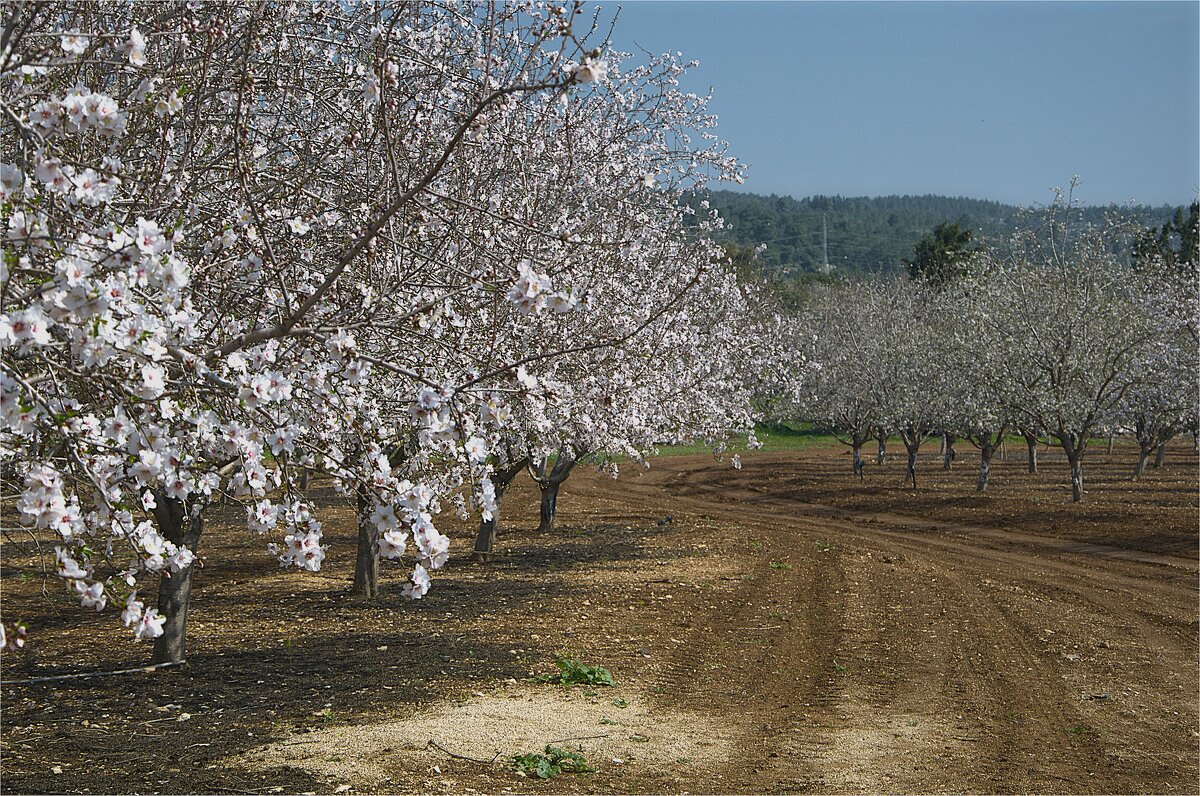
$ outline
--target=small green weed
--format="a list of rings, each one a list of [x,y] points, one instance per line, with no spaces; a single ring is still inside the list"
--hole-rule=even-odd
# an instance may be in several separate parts
[[[541,779],[547,779],[563,773],[588,773],[592,771],[582,754],[571,752],[547,744],[543,753],[531,753],[513,757],[513,767],[518,772],[533,775]]]
[[[769,565],[771,569],[786,571],[791,571],[793,568],[791,564],[786,563],[782,562],[778,562],[772,561]]]
[[[840,673],[847,671],[847,666],[839,664],[835,659],[833,664],[834,670]]]
[[[552,683],[565,686],[578,685],[605,686],[615,686],[615,681],[610,671],[602,667],[585,664],[577,659],[561,657],[555,660],[555,664],[559,671],[554,674],[547,674],[539,675],[534,678],[537,682]]]
[[[816,541],[816,546],[820,552],[827,552],[833,549],[833,546],[829,543],[822,541]]]
[[[625,699],[621,698],[616,698],[611,701],[612,706],[623,709],[627,708],[629,703]]]

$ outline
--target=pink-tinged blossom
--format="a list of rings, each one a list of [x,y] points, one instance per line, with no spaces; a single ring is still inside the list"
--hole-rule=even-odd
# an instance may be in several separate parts
[[[423,515],[420,520],[413,525],[413,538],[420,552],[422,562],[432,569],[441,568],[449,558],[449,538],[436,530],[429,520],[428,515]]]
[[[408,582],[402,588],[402,593],[407,597],[414,599],[421,599],[429,590],[431,582],[428,571],[420,564],[416,564]]]
[[[552,290],[550,278],[534,271],[530,262],[526,260],[520,263],[518,267],[518,277],[508,292],[506,297],[511,302],[524,314],[536,313],[545,306],[547,294]]]
[[[121,616],[122,621],[127,628],[140,621],[143,615],[144,607],[144,603],[136,599],[138,591],[134,590],[126,600],[124,609]]]
[[[136,233],[134,239],[138,248],[142,253],[152,255],[160,253],[166,247],[166,240],[157,222],[143,218],[139,218],[136,225]]]
[[[396,516],[392,505],[378,505],[374,510],[371,516],[371,521],[381,533],[385,533],[398,530],[400,526],[399,520]]]
[[[195,559],[195,554],[185,545],[178,546],[167,558],[166,562],[169,566],[171,572],[176,573],[185,569],[191,565]]]
[[[294,234],[301,237],[308,233],[312,227],[302,218],[296,217],[287,220],[288,229]]]
[[[87,577],[87,573],[69,553],[63,548],[56,548],[57,568],[57,573],[60,577],[68,579],[83,578]]]
[[[388,530],[380,535],[377,546],[380,557],[387,559],[398,559],[402,557],[406,548],[407,538],[407,534],[399,530]]]
[[[50,331],[50,320],[39,308],[31,308],[6,316],[0,315],[0,341],[8,342],[19,347],[23,353],[33,348],[50,345],[52,338]]]
[[[166,617],[159,614],[158,609],[151,608],[146,610],[134,626],[134,637],[139,640],[148,640],[157,638],[163,634],[163,627]]]
[[[260,534],[268,532],[275,528],[279,520],[280,508],[268,500],[261,500],[252,509],[248,509],[249,521],[249,530]]]
[[[370,75],[364,79],[362,92],[364,101],[368,107],[379,103],[380,96],[380,91],[378,78],[374,75]]]
[[[14,164],[6,163],[0,163],[0,200],[7,201],[16,197],[24,187],[25,179],[24,172]]]
[[[98,612],[102,611],[107,603],[107,598],[104,592],[103,584],[99,582],[95,582],[90,585],[81,580],[75,580],[74,585],[75,589],[80,596],[81,607],[86,608],[93,608]]]
[[[295,448],[293,432],[289,429],[281,428],[275,431],[269,438],[269,443],[273,456],[279,456],[285,453],[290,454],[294,452]]]
[[[476,436],[468,439],[464,445],[464,449],[467,454],[470,461],[477,463],[485,462],[489,454],[486,442],[481,438]]]
[[[321,542],[321,534],[319,529],[300,533],[288,534],[284,540],[284,551],[279,557],[282,566],[293,566],[313,572],[319,571],[325,556],[326,548]]]
[[[134,390],[135,394],[146,400],[153,400],[158,398],[164,393],[166,385],[164,368],[156,365],[146,365],[141,368],[141,380]]]

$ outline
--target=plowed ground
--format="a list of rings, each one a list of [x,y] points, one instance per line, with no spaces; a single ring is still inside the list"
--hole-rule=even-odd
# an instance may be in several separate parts
[[[18,679],[144,663],[149,650],[129,644],[111,613],[84,615],[56,590],[13,575],[29,551],[5,544],[4,613],[30,622],[35,652],[3,660],[3,787],[6,792],[333,792],[343,785],[357,792],[981,792],[1196,793],[1198,782],[1197,460],[1184,446],[1138,484],[1125,481],[1132,453],[1089,453],[1087,502],[1072,506],[1063,463],[1047,453],[1040,476],[1025,474],[1023,461],[996,462],[990,492],[977,496],[967,450],[950,473],[925,456],[918,492],[902,488],[899,463],[868,468],[866,482],[853,481],[841,449],[821,447],[796,453],[744,455],[741,471],[704,456],[660,458],[648,472],[628,467],[617,482],[581,468],[564,487],[557,529],[537,535],[533,488],[524,482],[506,497],[501,559],[483,566],[464,561],[471,529],[455,533],[456,558],[419,604],[392,593],[372,604],[346,597],[354,555],[351,513],[322,489],[330,565],[319,576],[281,572],[237,524],[237,510],[218,510],[197,578],[186,668],[47,684],[12,684]],[[537,781],[513,773],[510,757],[550,743],[582,751],[596,772]],[[530,681],[565,650],[612,670],[618,686],[568,689]],[[456,759],[425,741],[484,762]]]

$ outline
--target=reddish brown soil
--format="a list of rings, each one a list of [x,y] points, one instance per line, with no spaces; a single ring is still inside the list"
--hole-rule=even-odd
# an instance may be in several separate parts
[[[11,543],[4,544],[4,613],[30,623],[34,653],[2,662],[4,792],[333,792],[339,785],[399,791],[689,792],[1197,792],[1197,461],[1183,447],[1137,485],[1126,482],[1131,454],[1089,455],[1087,502],[1072,506],[1062,464],[1044,455],[1042,475],[1026,476],[1023,461],[997,462],[989,493],[977,496],[967,450],[948,474],[923,459],[918,492],[901,487],[901,465],[891,462],[857,483],[841,450],[816,448],[797,453],[748,455],[740,472],[704,456],[662,459],[646,473],[627,468],[617,483],[582,468],[564,488],[557,529],[536,535],[532,488],[524,482],[507,497],[502,560],[481,566],[464,562],[470,529],[456,532],[456,558],[425,600],[412,604],[393,592],[372,605],[346,597],[353,557],[351,514],[323,490],[330,566],[318,576],[279,571],[227,509],[205,540],[206,567],[197,576],[187,667],[177,670],[35,685],[11,684],[21,678],[142,664],[149,649],[130,644],[111,613],[84,615],[49,582],[49,597],[13,574],[28,556]],[[597,772],[540,782],[518,778],[501,759],[487,766],[428,751],[426,763],[391,763],[387,782],[356,781],[285,761],[247,767],[242,754],[271,743],[300,745],[334,727],[354,727],[367,754],[386,755],[374,727],[478,701],[556,688],[509,683],[546,670],[564,648],[611,669],[619,686],[591,695],[546,691],[566,709],[582,700],[621,719],[613,694],[674,720],[648,726],[722,739],[710,756],[675,756],[673,738],[649,737],[640,757],[613,763],[587,738],[569,744],[589,754]],[[433,740],[458,753],[484,758],[527,750],[471,748],[467,732]],[[620,721],[581,729],[579,735],[621,733]]]

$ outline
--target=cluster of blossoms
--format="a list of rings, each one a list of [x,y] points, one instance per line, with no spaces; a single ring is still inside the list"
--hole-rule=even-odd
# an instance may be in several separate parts
[[[507,299],[523,314],[537,313],[545,308],[560,313],[576,309],[580,304],[578,297],[571,291],[554,291],[550,277],[536,272],[529,261],[525,260],[518,265],[518,277],[507,293]]]
[[[156,638],[156,659],[181,658],[187,594],[208,506],[219,497],[245,503],[247,523],[283,566],[316,571],[326,556],[321,523],[301,488],[308,470],[324,472],[359,509],[360,560],[410,561],[405,593],[421,598],[449,554],[449,539],[434,526],[443,508],[495,518],[509,442],[544,452],[574,433],[587,443],[637,451],[674,432],[708,436],[747,421],[745,394],[731,385],[748,351],[742,290],[709,267],[723,255],[707,236],[721,224],[715,214],[692,219],[681,197],[714,177],[737,179],[738,168],[712,134],[704,99],[673,89],[684,66],[668,56],[635,68],[583,46],[571,30],[575,10],[525,2],[483,12],[469,4],[316,3],[275,7],[73,2],[21,5],[6,23],[12,36],[0,73],[6,88],[5,162],[0,171],[8,221],[0,270],[0,433],[23,523],[56,536],[59,575],[87,609],[124,603],[122,618],[138,638]],[[158,607],[142,604],[148,581],[158,583]],[[682,146],[699,130],[702,147]]]

